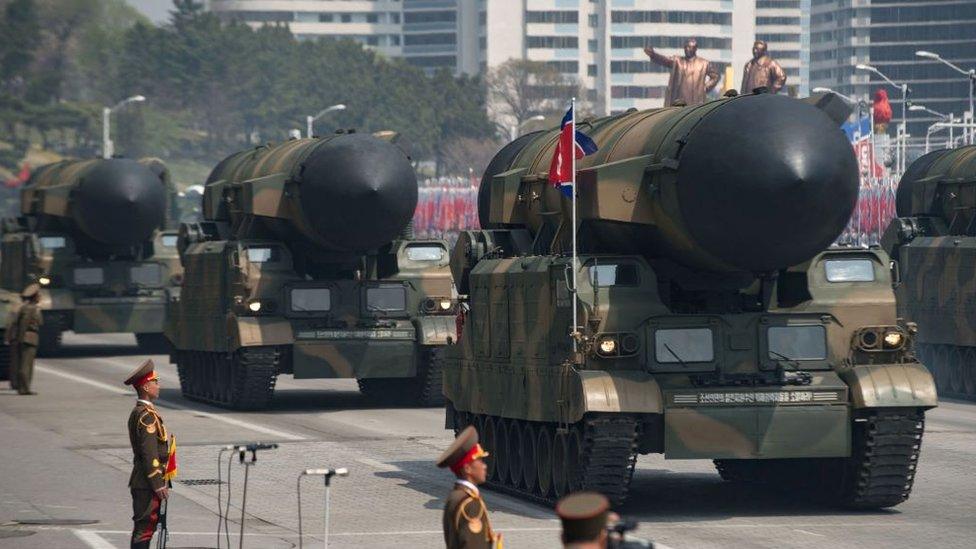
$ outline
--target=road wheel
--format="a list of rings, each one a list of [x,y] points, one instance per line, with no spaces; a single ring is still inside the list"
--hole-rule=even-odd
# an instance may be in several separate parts
[[[936,378],[937,388],[940,392],[946,393],[951,392],[951,385],[950,381],[951,375],[951,368],[948,362],[948,345],[936,345],[932,353],[932,361]]]
[[[538,482],[536,458],[536,442],[537,430],[533,424],[525,421],[522,425],[522,430],[520,444],[522,461],[522,486],[525,491],[529,493],[537,493]]]
[[[568,493],[568,482],[569,478],[568,471],[568,433],[556,433],[553,440],[552,451],[552,483],[553,493],[555,498],[560,498]]]
[[[963,354],[962,374],[964,391],[967,397],[971,397],[976,396],[976,348],[971,347],[967,347]]]
[[[536,465],[537,473],[538,495],[544,498],[548,498],[552,487],[552,479],[553,455],[552,451],[553,439],[553,429],[547,425],[542,425],[537,429],[536,440]]]
[[[508,429],[509,421],[503,418],[497,417],[495,420],[495,448],[494,452],[495,458],[494,462],[495,466],[495,480],[501,484],[507,484],[509,477],[509,470],[511,463],[511,459],[509,449],[509,436]]]
[[[487,415],[481,416],[479,433],[481,442],[483,447],[490,455],[483,459],[487,467],[487,479],[492,481],[496,479],[497,472],[496,471],[497,450],[495,424],[493,416]]]
[[[567,493],[572,493],[583,489],[582,466],[582,437],[578,428],[572,427],[565,436],[566,444],[566,465],[567,487]]]
[[[949,381],[949,388],[952,393],[963,393],[965,390],[963,379],[963,371],[965,367],[961,350],[959,346],[951,346],[951,350],[949,351],[947,364],[950,370]]]
[[[508,470],[509,475],[508,480],[508,484],[513,488],[517,488],[521,487],[523,455],[521,451],[522,427],[522,422],[514,419],[508,422],[508,448],[510,463]]]

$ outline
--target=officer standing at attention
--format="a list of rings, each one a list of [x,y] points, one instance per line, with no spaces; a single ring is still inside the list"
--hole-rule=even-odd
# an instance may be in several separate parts
[[[131,549],[148,549],[158,523],[161,504],[168,496],[166,469],[169,462],[170,438],[162,419],[152,402],[159,397],[159,379],[151,360],[147,360],[128,377],[124,383],[132,386],[137,390],[138,400],[128,419],[128,431],[133,454],[133,468],[129,482],[133,503],[133,530],[131,540]]]
[[[466,549],[477,548],[502,549],[502,535],[493,531],[486,506],[477,487],[487,481],[487,466],[482,459],[490,455],[478,444],[478,434],[474,426],[467,426],[437,461],[437,466],[441,468],[450,468],[457,478],[445,504],[443,518],[443,529],[447,549]]]
[[[23,290],[22,295],[23,304],[18,311],[16,323],[17,334],[16,351],[18,362],[16,375],[17,379],[17,392],[22,395],[34,395],[31,386],[35,359],[39,342],[39,331],[43,321],[39,305],[39,294],[40,286],[33,282]]]

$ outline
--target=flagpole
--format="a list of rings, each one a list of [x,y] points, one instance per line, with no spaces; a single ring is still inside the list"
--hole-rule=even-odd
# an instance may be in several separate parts
[[[577,208],[576,143],[575,106],[575,96],[571,100],[571,134],[572,138],[571,161],[571,167],[572,177],[571,181],[572,195],[572,254],[574,298],[573,301],[573,345],[574,353],[578,352],[578,337],[574,334],[579,330],[578,313],[578,261],[577,238]]]

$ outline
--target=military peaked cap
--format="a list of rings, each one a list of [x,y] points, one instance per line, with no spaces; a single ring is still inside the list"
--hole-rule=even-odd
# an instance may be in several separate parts
[[[150,358],[145,361],[129,375],[124,382],[125,385],[131,385],[138,388],[145,383],[153,379],[157,379],[156,373],[154,370],[154,363]]]
[[[435,464],[440,468],[449,467],[455,474],[459,474],[459,472],[463,466],[475,460],[489,456],[489,453],[483,450],[479,443],[479,439],[477,431],[473,426],[467,426],[457,437],[447,450],[446,449]]]
[[[610,507],[608,499],[601,494],[594,492],[578,492],[562,498],[557,504],[556,511],[562,522],[563,536],[563,543],[573,543],[597,540],[607,525],[607,519]]]

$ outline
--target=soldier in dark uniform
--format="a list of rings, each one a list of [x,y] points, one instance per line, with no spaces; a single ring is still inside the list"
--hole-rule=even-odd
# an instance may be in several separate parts
[[[502,547],[501,534],[493,532],[487,509],[477,486],[487,481],[487,467],[482,458],[490,455],[478,444],[478,434],[473,426],[468,426],[436,462],[439,468],[450,468],[457,478],[445,504],[443,518],[443,529],[447,549],[458,549],[483,548],[494,549]]]
[[[610,513],[610,507],[608,499],[599,493],[591,492],[578,492],[562,498],[556,505],[556,512],[562,523],[562,532],[561,539],[564,547],[575,549],[604,549],[608,547],[608,520]]]
[[[39,331],[43,321],[39,304],[39,296],[40,286],[35,283],[27,286],[22,293],[23,304],[19,309],[16,322],[17,336],[17,392],[22,395],[32,395],[37,394],[31,390],[31,385],[36,354],[39,341]]]
[[[131,549],[148,549],[157,526],[162,501],[168,498],[167,468],[169,464],[170,436],[153,402],[159,396],[159,380],[151,360],[147,360],[126,379],[125,384],[133,386],[137,390],[138,400],[128,420],[128,431],[133,454],[133,468],[129,482],[133,503],[133,530],[131,540]]]

